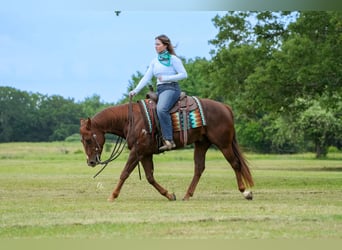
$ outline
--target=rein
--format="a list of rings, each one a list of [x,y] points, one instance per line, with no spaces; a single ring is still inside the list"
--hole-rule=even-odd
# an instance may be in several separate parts
[[[126,143],[126,140],[124,144],[123,142],[123,138],[121,137],[117,137],[115,145],[112,152],[110,156],[107,160],[103,161],[101,161],[99,156],[97,154],[96,158],[97,157],[98,164],[104,165],[93,177],[94,179],[105,169],[108,164],[118,158],[122,152],[125,147]],[[96,135],[94,134],[93,136],[98,147],[100,147],[99,144],[96,139]]]
[[[132,96],[130,96],[129,107],[128,114],[129,124],[130,126],[129,131],[129,135],[134,137],[133,138],[133,139],[136,143],[136,140],[134,130],[134,118],[133,111],[132,100]],[[136,155],[137,160],[138,158],[138,165],[139,177],[141,181],[141,174],[139,161],[138,152],[137,154],[137,149],[135,149]]]
[[[117,137],[116,143],[110,156],[107,160],[103,161],[101,161],[99,156],[97,153],[96,158],[98,164],[104,165],[93,177],[94,179],[105,169],[108,164],[118,158],[122,152],[126,145],[127,141],[127,139],[124,144],[123,142],[123,138],[121,137]],[[129,130],[129,134],[130,136],[133,131],[134,142],[135,140],[134,127],[134,120],[132,102],[132,97],[130,97],[129,107],[128,116],[130,129]],[[141,181],[141,174],[139,160],[138,161],[138,163],[139,177]],[[96,134],[93,134],[96,143],[98,148],[100,148],[100,146],[96,138]],[[138,155],[136,151],[136,155],[137,159],[138,159]]]

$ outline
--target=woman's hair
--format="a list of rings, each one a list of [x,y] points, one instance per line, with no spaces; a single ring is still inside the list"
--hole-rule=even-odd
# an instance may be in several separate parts
[[[163,44],[167,46],[167,49],[170,54],[175,55],[176,55],[174,48],[174,47],[171,42],[171,41],[166,35],[162,34],[163,35],[160,35],[154,38],[160,40]]]

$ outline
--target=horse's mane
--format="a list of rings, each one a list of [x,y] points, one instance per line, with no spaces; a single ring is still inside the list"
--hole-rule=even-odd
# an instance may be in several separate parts
[[[122,105],[108,107],[97,113],[92,117],[92,124],[97,127],[104,129],[108,128],[113,127],[113,124],[120,124],[125,121],[127,121],[128,112],[127,104],[120,104]]]

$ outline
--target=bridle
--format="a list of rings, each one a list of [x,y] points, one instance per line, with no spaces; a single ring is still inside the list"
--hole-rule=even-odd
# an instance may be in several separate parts
[[[102,148],[97,140],[97,137],[95,133],[93,133],[92,136],[94,138],[96,145],[95,150],[96,156],[95,154],[96,159],[96,163],[98,164],[105,165],[92,177],[95,178],[105,169],[108,164],[118,158],[127,144],[127,143],[126,139],[124,143],[123,142],[124,138],[118,136],[116,140],[115,145],[112,152],[110,156],[107,160],[103,161],[101,161],[100,157],[100,153],[99,153]],[[129,132],[130,136],[133,136],[135,142],[135,136],[133,126],[134,128],[134,120],[132,102],[132,97],[130,97],[128,114],[128,118],[130,127]],[[141,180],[141,178],[140,165],[138,160],[138,164],[139,176]],[[136,156],[138,159],[138,156],[136,152]]]
[[[95,155],[96,159],[96,163],[98,164],[101,164],[101,160],[100,157],[99,152],[101,148],[101,147],[96,138],[97,137],[95,133],[91,136],[94,138],[96,145],[95,149],[96,157]]]
[[[126,139],[124,143],[123,144],[124,138],[118,136],[116,140],[115,145],[112,152],[110,156],[107,160],[103,161],[101,161],[99,152],[101,148],[100,144],[98,143],[96,134],[95,133],[91,136],[94,138],[96,145],[95,150],[96,156],[96,163],[101,165],[105,165],[92,177],[95,178],[105,169],[108,164],[118,158],[122,152],[126,145]]]

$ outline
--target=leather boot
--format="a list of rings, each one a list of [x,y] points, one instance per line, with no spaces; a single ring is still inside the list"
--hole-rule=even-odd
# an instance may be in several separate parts
[[[175,143],[174,142],[174,141],[165,140],[163,141],[164,145],[159,148],[160,151],[165,151],[170,150],[176,147]]]

